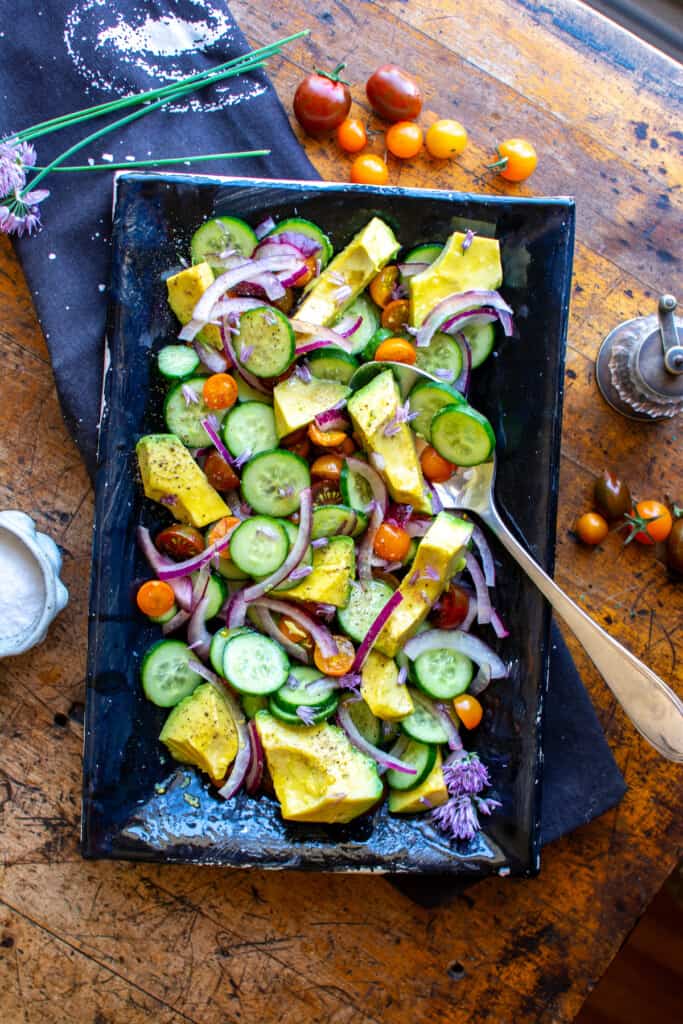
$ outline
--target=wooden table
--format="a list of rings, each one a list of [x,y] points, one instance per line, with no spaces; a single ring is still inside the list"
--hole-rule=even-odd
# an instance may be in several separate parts
[[[71,602],[37,652],[1,664],[0,685],[0,1018],[7,1022],[94,1024],[272,1022],[477,1022],[570,1021],[682,850],[683,775],[641,741],[579,649],[569,640],[630,791],[618,808],[545,850],[541,877],[532,881],[489,879],[444,909],[421,910],[380,877],[308,876],[81,861],[78,846],[87,600],[93,501],[88,480],[61,420],[47,355],[19,266],[4,239],[0,245],[0,343],[2,359],[0,506],[26,509],[63,547]],[[421,160],[391,167],[391,180],[402,184],[534,194],[573,193],[578,199],[578,238],[567,370],[557,568],[558,582],[614,634],[678,688],[683,599],[650,549],[622,548],[616,535],[594,552],[578,547],[570,530],[575,515],[586,507],[593,477],[606,464],[626,475],[636,495],[682,500],[680,424],[637,425],[615,416],[596,394],[593,359],[604,333],[620,320],[653,310],[657,293],[681,287],[676,213],[681,171],[674,63],[570,0],[487,0],[486,4],[433,0],[309,4],[239,0],[232,8],[254,45],[308,26],[313,37],[271,65],[276,87],[287,106],[303,69],[347,59],[349,76],[359,84],[386,58],[412,69],[425,85],[424,123],[455,116],[470,129],[470,144],[457,164]],[[481,170],[496,141],[512,134],[531,136],[540,151],[539,169],[527,186],[506,186]],[[325,179],[347,179],[347,161],[331,142],[304,144]],[[361,83],[353,89],[360,116],[368,117]]]

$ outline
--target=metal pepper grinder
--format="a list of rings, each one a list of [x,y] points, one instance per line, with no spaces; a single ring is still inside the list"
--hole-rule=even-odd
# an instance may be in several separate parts
[[[604,340],[599,351],[596,363],[596,380],[603,397],[616,411],[631,419],[643,421],[653,421],[674,417],[683,412],[683,320],[675,315],[677,300],[672,294],[660,296],[657,314],[633,319],[622,323],[612,330]]]

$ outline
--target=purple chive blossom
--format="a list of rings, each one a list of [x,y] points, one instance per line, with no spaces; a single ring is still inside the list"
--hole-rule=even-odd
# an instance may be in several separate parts
[[[476,234],[476,232],[471,230],[472,229],[467,229],[466,234],[461,247],[463,253],[469,249]]]
[[[252,451],[250,448],[246,448],[240,455],[234,459],[234,463],[233,464],[235,468],[241,468],[252,456]]]
[[[44,201],[50,194],[48,190],[41,189],[21,195],[17,187],[13,196],[5,196],[3,202],[0,206],[0,232],[8,234],[15,234],[19,237],[32,234],[41,228],[41,220],[38,204]]]
[[[295,690],[299,688],[300,682],[297,677],[290,673],[287,679],[287,686],[291,689]]]
[[[402,686],[406,684],[408,675],[408,670],[407,666],[403,665],[399,670],[396,682],[397,684]]]
[[[441,806],[432,811],[431,820],[435,826],[456,840],[471,840],[480,828],[480,824],[474,803],[469,796],[461,796],[450,800]]]
[[[419,413],[410,411],[409,401],[407,400],[403,405],[399,405],[396,411],[384,428],[383,432],[385,436],[389,437],[394,436],[399,432],[401,424],[405,423],[409,423],[417,417]]]
[[[453,760],[447,759],[443,766],[443,775],[449,794],[453,797],[476,795],[491,784],[488,770],[475,752],[462,756],[456,756]]]
[[[327,546],[329,543],[329,537],[322,537],[316,539],[311,542],[311,548],[318,549]]]
[[[161,504],[168,506],[173,506],[177,500],[177,496],[173,494],[167,494],[163,495],[158,499]]]
[[[278,533],[274,530],[267,526],[259,526],[256,530],[256,534],[260,536],[266,537],[267,539],[274,540],[278,540]]]
[[[453,371],[448,369],[443,369],[439,368],[434,371],[434,375],[440,379],[451,383],[454,379],[455,375]]]
[[[433,808],[434,806],[433,802],[425,795],[424,795],[419,798],[419,802],[424,806],[429,809]]]
[[[312,378],[311,372],[308,366],[304,363],[297,365],[294,371],[296,375],[302,382],[307,384],[311,382]]]
[[[303,705],[299,705],[296,710],[296,714],[306,726],[311,726],[314,722],[315,716],[315,712],[314,708]]]
[[[192,404],[199,404],[199,397],[196,391],[189,385],[183,384],[181,388],[181,393],[186,406],[188,407]]]
[[[476,797],[475,802],[479,813],[489,816],[496,808],[502,806],[500,801],[490,798],[482,798]]]
[[[432,566],[428,565],[424,568],[423,576],[431,580],[436,581],[440,580],[439,574]]]
[[[312,566],[299,566],[291,572],[287,578],[290,581],[296,581],[304,579],[310,575],[313,570]]]
[[[408,333],[412,336],[416,336],[419,332],[419,328],[406,324],[405,323],[402,327],[403,330]]]
[[[334,283],[341,286],[345,285],[346,283],[344,276],[338,271],[330,271],[329,275],[329,279]]]
[[[333,299],[336,305],[340,305],[347,301],[352,295],[353,291],[350,285],[343,285],[334,292]]]
[[[286,497],[291,497],[294,493],[294,487],[291,485],[284,487],[279,487],[277,490],[278,496],[283,498]]]
[[[337,678],[336,682],[340,688],[351,690],[357,694],[361,684],[361,677],[360,673],[348,673],[345,675]]]
[[[415,585],[420,578],[420,574],[419,570],[414,570],[410,576],[408,581],[411,586]]]
[[[254,352],[255,346],[253,345],[247,345],[242,348],[240,354],[240,361],[243,363],[247,363],[250,359]]]
[[[275,315],[272,311],[268,310],[263,314],[263,320],[267,325],[272,326],[276,323],[276,319]]]

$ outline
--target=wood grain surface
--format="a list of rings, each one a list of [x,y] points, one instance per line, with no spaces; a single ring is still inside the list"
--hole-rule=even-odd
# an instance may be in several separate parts
[[[437,911],[419,908],[379,877],[317,876],[81,861],[78,847],[87,603],[93,499],[87,477],[61,419],[48,358],[22,274],[5,238],[0,241],[0,347],[3,371],[0,410],[0,507],[25,509],[62,545],[70,603],[38,650],[0,666],[0,1018],[8,1024],[90,1024],[279,1022],[508,1024],[570,1021],[679,856],[683,843],[683,772],[657,757],[636,734],[576,644],[567,637],[630,790],[618,808],[544,850],[542,874],[533,881],[490,879]],[[574,194],[579,214],[567,372],[556,577],[562,586],[617,637],[681,691],[682,587],[671,582],[651,549],[623,546],[614,534],[597,551],[580,548],[570,530],[576,515],[587,506],[593,475],[607,465],[627,477],[636,495],[683,501],[681,424],[638,425],[617,417],[596,393],[593,361],[602,336],[621,319],[653,311],[658,292],[681,289],[680,68],[573,0],[487,0],[485,5],[457,0],[311,2],[239,0],[231,8],[253,45],[308,26],[313,35],[269,66],[286,108],[303,69],[347,60],[357,113],[379,129],[366,106],[362,84],[376,66],[389,58],[411,69],[425,85],[425,125],[442,116],[462,120],[470,131],[470,145],[456,164],[421,158],[406,165],[390,162],[392,183],[519,194]],[[534,139],[540,154],[539,170],[525,185],[509,186],[482,170],[497,140],[517,133]],[[332,143],[301,140],[324,178],[346,181],[349,162]],[[375,135],[371,147],[381,153],[382,135]]]

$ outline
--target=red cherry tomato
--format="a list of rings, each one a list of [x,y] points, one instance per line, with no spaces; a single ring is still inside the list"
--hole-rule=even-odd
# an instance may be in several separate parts
[[[204,472],[208,481],[216,490],[224,492],[232,490],[239,486],[240,481],[239,478],[232,468],[218,451],[211,451],[207,457],[204,464]]]
[[[351,105],[351,96],[347,84],[339,78],[339,73],[345,65],[341,63],[333,72],[328,73],[317,71],[306,76],[296,90],[293,106],[295,115],[305,132],[314,137],[322,136],[336,129],[346,118]]]
[[[625,516],[631,527],[631,532],[625,543],[629,543],[635,539],[637,543],[650,546],[659,541],[666,541],[672,529],[673,522],[671,514],[667,506],[658,501],[652,500],[645,500],[637,503],[633,515]]]
[[[155,545],[159,551],[178,561],[183,561],[201,553],[205,547],[204,536],[194,527],[182,524],[175,524],[162,530],[155,538]]]
[[[371,75],[366,84],[366,93],[371,106],[380,117],[390,122],[411,121],[417,119],[422,107],[422,95],[417,81],[408,73],[395,64],[386,64],[381,66]]]
[[[432,613],[430,617],[436,627],[442,629],[455,629],[465,620],[469,607],[469,594],[461,587],[453,583],[442,595],[438,602],[438,606]]]

